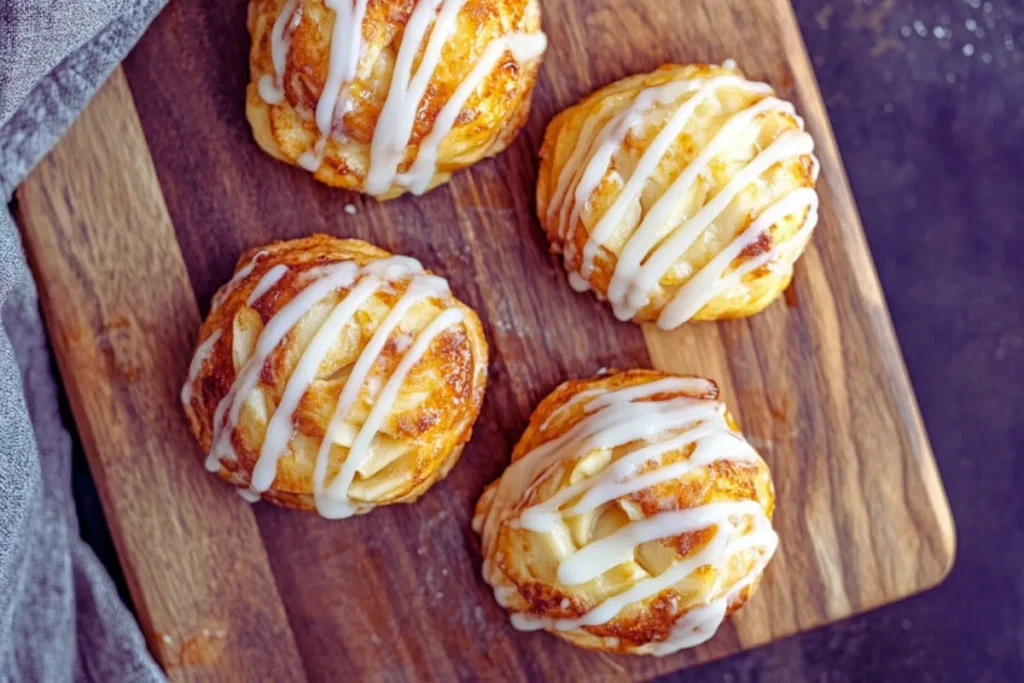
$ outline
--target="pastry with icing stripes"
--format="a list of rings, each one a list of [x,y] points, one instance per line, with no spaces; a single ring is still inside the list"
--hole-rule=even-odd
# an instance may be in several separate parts
[[[502,476],[487,488],[477,504],[474,527],[481,537],[484,579],[493,589],[496,601],[510,612],[512,625],[519,630],[544,630],[585,648],[625,653],[663,655],[710,640],[726,616],[739,608],[753,595],[779,543],[771,522],[776,498],[768,466],[742,436],[710,380],[672,375],[652,370],[630,370],[562,384],[538,405]]]
[[[708,320],[749,316],[767,307],[791,282],[794,263],[805,249],[818,220],[818,196],[815,189],[819,168],[813,141],[791,103],[779,98],[770,85],[746,79],[731,62],[724,65],[666,65],[651,73],[633,76],[609,85],[559,114],[548,126],[542,149],[537,193],[538,215],[555,251],[562,254],[572,288],[592,292],[609,303],[618,319],[655,323],[670,330],[690,320]]]
[[[234,485],[246,500],[264,499],[290,507],[316,511],[332,520],[367,512],[380,505],[414,501],[454,467],[479,413],[487,379],[488,347],[477,314],[453,296],[445,279],[426,271],[416,259],[393,255],[366,242],[319,236],[272,244],[244,254],[233,277],[215,296],[210,313],[201,328],[191,367],[181,396],[190,425],[207,456],[206,467]]]
[[[539,0],[252,0],[249,7],[249,30],[252,40],[246,110],[257,143],[272,156],[307,169],[321,182],[386,199],[408,192],[421,194],[447,181],[452,173],[506,149],[529,114],[531,94],[547,40],[541,29]]]

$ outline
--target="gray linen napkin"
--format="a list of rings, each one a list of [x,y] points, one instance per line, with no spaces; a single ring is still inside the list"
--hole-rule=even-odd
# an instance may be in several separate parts
[[[0,306],[3,310],[0,331],[0,681],[58,681],[137,682],[165,680],[150,656],[135,622],[93,552],[80,540],[70,485],[71,441],[61,422],[49,352],[39,312],[37,293],[24,259],[18,232],[6,207],[18,183],[55,142],[163,6],[166,0],[0,0]]]

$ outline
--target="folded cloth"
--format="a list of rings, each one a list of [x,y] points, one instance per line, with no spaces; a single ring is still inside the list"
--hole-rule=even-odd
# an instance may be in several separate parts
[[[163,674],[150,656],[137,626],[93,552],[79,537],[70,483],[71,439],[61,422],[50,356],[40,316],[37,294],[22,253],[18,232],[6,208],[18,183],[55,142],[164,5],[167,0],[20,0],[0,3],[0,303],[3,318],[0,330],[0,681],[164,681]]]

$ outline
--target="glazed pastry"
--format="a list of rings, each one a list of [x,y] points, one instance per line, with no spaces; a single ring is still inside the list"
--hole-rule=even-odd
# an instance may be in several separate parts
[[[593,290],[599,298],[609,300],[618,319],[656,323],[669,330],[691,319],[704,320],[749,316],[768,306],[791,281],[794,263],[804,249],[817,222],[818,198],[814,188],[820,166],[813,154],[813,142],[791,104],[777,98],[769,85],[746,80],[731,62],[722,67],[703,65],[666,65],[649,74],[630,77],[603,88],[557,116],[548,127],[543,145],[537,194],[539,216],[555,251],[562,253],[571,285],[579,291]]]
[[[388,199],[409,191],[419,195],[449,180],[451,173],[504,150],[528,117],[530,97],[547,39],[540,29],[539,0],[250,0],[249,15],[251,80],[247,92],[247,115],[258,144],[272,156],[310,170],[320,182]]]
[[[190,371],[181,396],[190,425],[207,455],[206,466],[237,487],[246,500],[264,499],[290,507],[317,511],[330,519],[364,513],[379,505],[414,501],[453,467],[470,435],[482,402],[486,382],[487,345],[476,313],[451,295],[446,280],[426,272],[415,259],[392,255],[366,242],[319,236],[273,244],[244,254],[233,278],[214,297],[211,311],[201,329]]]
[[[779,542],[770,522],[774,508],[774,488],[768,467],[737,430],[712,381],[645,370],[635,370],[564,383],[539,404],[503,475],[486,490],[477,505],[474,527],[482,537],[483,573],[498,602],[510,612],[513,626],[521,630],[543,629],[585,648],[636,654],[666,654],[702,643],[713,635],[724,618],[749,600]]]

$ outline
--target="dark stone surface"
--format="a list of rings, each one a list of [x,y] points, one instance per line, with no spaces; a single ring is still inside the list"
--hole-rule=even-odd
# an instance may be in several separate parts
[[[933,591],[845,622],[664,679],[672,682],[918,681],[995,683],[1024,681],[1024,440],[1024,303],[1024,0],[1004,1],[793,0],[832,120],[956,520],[959,556],[948,581]],[[76,488],[84,534],[116,573],[117,567],[86,468],[77,467]]]

